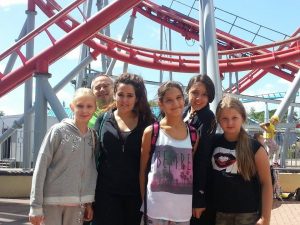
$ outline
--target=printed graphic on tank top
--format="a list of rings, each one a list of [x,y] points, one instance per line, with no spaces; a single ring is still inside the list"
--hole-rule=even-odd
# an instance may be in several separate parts
[[[148,216],[152,218],[161,219],[180,222],[185,221],[189,221],[192,211],[192,196],[193,174],[193,165],[192,146],[189,133],[184,140],[176,140],[171,137],[161,129],[160,129],[154,153],[151,160],[151,168],[148,175],[147,194],[147,200]]]

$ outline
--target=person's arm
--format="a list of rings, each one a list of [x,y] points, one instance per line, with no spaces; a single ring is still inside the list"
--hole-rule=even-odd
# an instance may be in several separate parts
[[[261,186],[261,205],[262,203],[261,210],[261,216],[257,223],[257,225],[269,225],[270,223],[271,212],[272,206],[272,197],[273,199],[272,192],[273,194],[272,185],[269,161],[267,154],[263,147],[260,147],[258,151],[256,152],[255,156],[255,160],[256,168],[258,173],[259,179]]]
[[[30,207],[29,218],[32,224],[38,224],[42,222],[43,218],[43,198],[44,184],[47,173],[47,169],[51,163],[52,157],[55,151],[58,147],[60,142],[61,133],[56,129],[52,127],[46,135],[44,139],[40,148],[36,163],[32,180],[32,183],[30,199]]]
[[[260,127],[265,131],[268,132],[268,128],[267,127],[271,124],[268,122],[266,123],[260,123]]]
[[[198,207],[199,203],[195,203],[196,199],[200,199],[195,196],[199,194],[198,186],[194,185],[194,181],[193,183],[193,203],[194,201],[193,208],[193,212],[192,210],[193,217],[198,218],[200,218],[201,215],[205,209],[204,207]],[[197,133],[197,139],[195,144],[193,148],[193,156],[195,156],[196,151],[200,150],[199,149],[198,147],[199,143],[199,136]],[[193,167],[198,168],[200,167],[196,165],[201,161],[199,160],[193,160]],[[199,180],[202,178],[200,177],[195,177],[200,174],[198,173],[194,174],[193,175],[193,179],[195,180]],[[192,170],[195,171],[195,169]],[[199,155],[198,153],[197,155]]]
[[[200,135],[200,140],[198,145],[198,149],[194,156],[194,167],[193,172],[194,176],[193,183],[194,190],[198,190],[193,194],[193,208],[206,208],[206,199],[205,201],[206,195],[205,191],[207,188],[207,182],[210,165],[210,161],[212,148],[212,140],[216,131],[216,122],[213,114],[198,128],[198,132]]]
[[[139,178],[140,182],[140,188],[141,196],[142,200],[144,200],[145,188],[145,183],[147,174],[146,173],[148,162],[150,160],[151,142],[152,126],[148,126],[145,130],[143,134],[141,148],[140,168]]]

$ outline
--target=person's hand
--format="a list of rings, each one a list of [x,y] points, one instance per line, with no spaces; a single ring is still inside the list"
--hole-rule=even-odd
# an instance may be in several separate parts
[[[32,225],[42,225],[42,224],[44,220],[44,216],[29,216],[29,220]]]
[[[88,203],[90,204],[86,204],[85,213],[84,211],[84,216],[83,220],[86,221],[91,221],[93,218],[93,211],[92,204]]]
[[[205,208],[193,208],[192,214],[194,215],[192,216],[196,218],[199,219],[201,215],[205,210]]]
[[[262,218],[260,218],[256,223],[256,225],[270,225],[270,222],[267,221]]]

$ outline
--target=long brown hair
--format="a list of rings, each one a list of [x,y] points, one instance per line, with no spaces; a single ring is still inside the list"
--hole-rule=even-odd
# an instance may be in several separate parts
[[[239,172],[245,180],[249,180],[255,175],[256,171],[254,155],[250,145],[250,138],[245,129],[241,126],[236,148],[236,152],[237,164]],[[216,117],[218,122],[220,122],[220,118],[221,116],[222,110],[226,108],[230,108],[235,110],[240,113],[244,123],[245,123],[247,118],[246,113],[246,111],[243,105],[239,100],[228,95],[225,95],[219,103],[216,110]]]
[[[147,100],[147,91],[142,77],[135,74],[129,73],[123,73],[115,80],[114,85],[114,94],[116,94],[119,85],[122,84],[132,85],[134,89],[137,100],[133,110],[141,119],[142,122],[143,120],[146,124],[150,124],[154,122],[154,117],[149,104]],[[114,102],[109,108],[116,107],[116,105]]]

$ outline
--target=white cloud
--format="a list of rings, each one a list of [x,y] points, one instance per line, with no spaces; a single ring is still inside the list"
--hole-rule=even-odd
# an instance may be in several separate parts
[[[15,5],[27,4],[28,1],[26,0],[3,0],[1,1],[0,2],[0,8],[3,7],[9,7]]]

